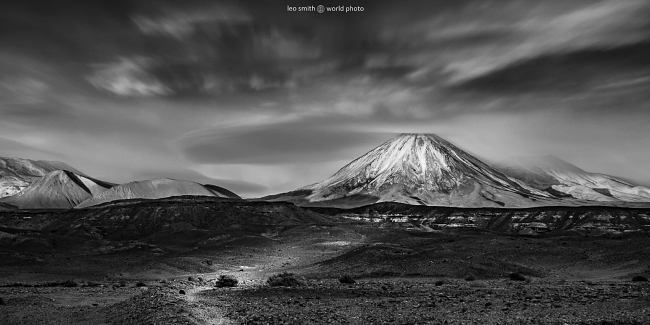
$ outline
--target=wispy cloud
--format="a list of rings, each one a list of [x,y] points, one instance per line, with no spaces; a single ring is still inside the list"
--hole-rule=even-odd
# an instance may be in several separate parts
[[[161,13],[155,14],[136,14],[131,18],[140,31],[148,35],[166,35],[181,39],[189,36],[198,30],[211,33],[220,33],[219,24],[248,23],[253,19],[243,8],[231,4],[218,2],[209,5],[196,8],[171,7],[163,9]]]
[[[570,11],[553,17],[531,15],[512,25],[513,32],[518,36],[512,40],[495,46],[487,46],[473,56],[450,62],[445,68],[453,74],[452,83],[473,78],[517,61],[545,54],[561,52],[562,53],[593,47],[609,47],[625,45],[641,41],[647,37],[646,23],[642,17],[649,13],[648,2],[643,0],[632,0],[630,1],[605,1]]]
[[[152,64],[150,59],[140,57],[132,58],[126,58],[122,57],[117,62],[94,65],[95,70],[92,75],[87,77],[90,83],[96,87],[121,96],[142,96],[165,95],[171,93],[170,89],[148,72],[148,69]]]
[[[284,164],[291,161],[299,161],[307,163],[339,160],[353,153],[362,151],[386,135],[355,131],[347,128],[326,127],[318,125],[325,121],[321,119],[302,119],[291,122],[263,124],[247,127],[207,129],[185,135],[178,142],[183,153],[193,162],[205,164]]]
[[[51,89],[48,84],[40,80],[30,77],[5,77],[0,79],[0,105],[10,105],[33,104],[39,103],[44,101],[47,94]]]
[[[284,5],[275,1],[167,1],[127,0],[56,3],[47,11],[34,11],[30,1],[9,1],[0,12],[0,29],[13,32],[0,34],[0,136],[17,142],[0,141],[0,150],[19,152],[16,142],[34,148],[29,154],[40,155],[48,148],[83,171],[115,181],[167,174],[197,180],[213,179],[258,194],[294,188],[330,174],[343,164],[396,132],[438,132],[474,152],[491,158],[538,150],[558,155],[597,171],[623,170],[628,178],[650,178],[644,170],[650,162],[650,153],[641,149],[648,140],[648,127],[638,121],[648,121],[649,29],[650,3],[646,0],[562,0],[370,1],[364,13],[353,15],[302,15],[286,12]]]

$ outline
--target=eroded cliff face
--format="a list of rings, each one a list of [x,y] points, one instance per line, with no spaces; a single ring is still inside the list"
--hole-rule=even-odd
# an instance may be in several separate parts
[[[383,226],[394,226],[423,231],[435,231],[447,229],[461,229],[466,228],[481,229],[503,233],[534,235],[538,234],[575,232],[583,234],[619,234],[641,232],[650,232],[650,209],[638,208],[592,207],[548,207],[521,209],[471,209],[415,206],[391,203],[380,203],[370,206],[348,210],[338,209],[313,209],[319,212],[348,219],[373,223]]]

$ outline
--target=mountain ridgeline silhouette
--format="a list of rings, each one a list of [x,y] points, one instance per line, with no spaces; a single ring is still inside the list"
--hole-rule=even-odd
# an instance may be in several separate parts
[[[392,202],[416,205],[462,207],[514,207],[604,205],[617,206],[650,206],[650,189],[612,176],[585,171],[569,163],[553,157],[534,158],[527,161],[513,160],[501,165],[489,164],[435,134],[402,134],[387,141],[354,160],[323,181],[290,192],[267,196],[259,199],[266,201],[286,201],[303,206],[350,208],[380,202]],[[90,177],[64,163],[0,157],[0,201],[3,210],[12,209],[83,208],[125,199],[157,199],[175,196],[205,196],[240,199],[238,195],[222,187],[182,180],[162,179],[136,181],[123,184],[113,184]]]

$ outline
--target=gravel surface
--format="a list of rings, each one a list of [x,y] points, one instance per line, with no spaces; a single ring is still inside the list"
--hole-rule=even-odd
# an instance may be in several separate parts
[[[383,280],[361,280],[355,285],[342,285],[332,281],[311,282],[308,286],[297,288],[276,288],[262,287],[239,290],[215,290],[202,293],[207,298],[216,297],[229,303],[226,316],[243,324],[475,324],[650,324],[650,286],[630,283],[587,283],[583,282],[545,283],[514,283],[508,280],[477,281],[469,282],[453,280],[437,286],[433,279],[387,279]]]

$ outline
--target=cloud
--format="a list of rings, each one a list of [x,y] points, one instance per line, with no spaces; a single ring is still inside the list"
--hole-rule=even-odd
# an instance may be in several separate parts
[[[256,54],[281,60],[306,60],[319,58],[322,54],[321,44],[315,40],[300,36],[299,34],[281,30],[277,28],[273,28],[267,33],[258,33],[253,39],[253,46]]]
[[[211,179],[210,184],[217,185],[223,187],[236,193],[244,198],[251,197],[259,196],[263,194],[273,190],[266,186],[249,182],[243,180],[233,179]]]
[[[418,67],[420,76],[431,74],[446,77],[449,84],[472,79],[524,59],[555,53],[564,53],[594,47],[619,46],[636,43],[646,38],[648,30],[646,17],[650,14],[650,4],[643,0],[605,1],[593,2],[579,1],[563,4],[555,2],[501,1],[493,3],[489,1],[470,1],[444,6],[431,3],[428,11],[413,5],[424,13],[414,12],[412,16],[407,16],[401,11],[392,17],[388,14],[388,24],[378,32],[380,41],[388,45],[385,52],[397,56],[399,63]]]
[[[511,152],[539,150],[566,158],[590,170],[625,170],[630,178],[644,178],[650,155],[641,148],[649,130],[638,122],[649,118],[647,23],[650,5],[642,0],[616,1],[599,0],[553,1],[501,0],[368,2],[364,13],[352,15],[302,15],[286,12],[285,5],[274,1],[158,1],[144,0],[64,2],[38,6],[47,10],[34,11],[35,0],[9,2],[0,12],[0,30],[13,31],[0,36],[0,137],[58,154],[54,159],[64,160],[94,176],[125,182],[141,176],[166,176],[224,181],[241,180],[254,185],[232,183],[235,191],[273,193],[317,181],[397,132],[436,132],[483,156],[504,156]],[[5,145],[16,153],[23,149]]]
[[[210,184],[220,186],[232,191],[239,195],[249,196],[263,193],[269,190],[266,186],[250,182],[245,181],[241,179],[217,179],[206,176],[199,172],[189,169],[176,168],[178,169],[160,170],[147,170],[137,173],[136,178],[141,179],[171,178],[174,179],[188,180],[204,184]]]
[[[302,120],[294,122],[252,126],[227,129],[214,129],[191,133],[180,139],[179,146],[187,158],[196,163],[211,164],[282,164],[294,161],[300,161],[305,163],[337,160],[366,149],[378,139],[383,138],[381,134],[368,133],[329,126],[318,126],[319,120],[306,121]]]
[[[147,40],[160,50],[152,50],[146,55],[136,55],[124,56],[109,62],[92,64],[93,71],[87,79],[95,87],[123,96],[220,96],[224,94],[281,90],[291,88],[315,76],[333,71],[331,62],[322,63],[317,61],[321,54],[320,44],[316,40],[303,37],[298,33],[269,25],[262,28],[250,21],[223,21],[219,32],[197,32],[189,30],[176,38],[162,40],[154,37]]]
[[[570,95],[595,89],[616,88],[638,86],[642,86],[650,75],[650,41],[616,47],[591,48],[570,52],[554,53],[520,61],[477,77],[455,84],[452,89],[461,90],[478,91],[491,94],[500,93],[562,93]]]
[[[149,35],[168,35],[178,39],[182,39],[189,36],[198,30],[216,33],[220,33],[219,26],[223,25],[239,23],[247,23],[251,21],[251,16],[244,10],[240,7],[226,3],[213,3],[206,7],[190,8],[166,8],[161,14],[155,15],[138,14],[133,16],[132,20],[142,33]]]
[[[646,1],[640,0],[631,1],[604,1],[585,7],[581,7],[559,15],[550,17],[542,15],[526,18],[516,23],[511,27],[518,36],[511,41],[493,46],[486,46],[480,54],[453,62],[447,65],[446,69],[453,73],[452,83],[475,77],[520,60],[544,54],[570,51],[599,46],[617,46],[639,42],[647,36],[646,23],[642,17],[650,13],[650,7]]]
[[[0,137],[0,157],[17,157],[22,158],[43,159],[50,158],[48,159],[57,158],[62,158],[59,154],[54,151],[50,150],[39,149],[24,143],[3,137]]]
[[[121,96],[144,96],[165,95],[170,93],[170,89],[148,72],[148,68],[152,66],[152,60],[140,57],[129,58],[122,57],[116,62],[104,64],[95,64],[95,70],[93,74],[87,77],[88,81],[97,88],[102,89]]]
[[[429,117],[435,113],[436,108],[427,105],[426,98],[431,95],[431,91],[421,87],[406,84],[390,80],[380,81],[371,76],[363,76],[359,77],[351,77],[338,83],[327,81],[304,88],[293,96],[295,104],[294,109],[304,114],[315,115],[347,116],[351,118],[373,117],[379,119],[390,117],[401,119]]]
[[[216,179],[220,179],[227,177],[234,179],[251,181],[266,187],[264,191],[238,192],[246,197],[251,198],[294,190],[316,182],[322,180],[331,175],[349,161],[339,161],[315,162],[306,164],[296,161],[279,164],[204,164],[195,167],[197,171]]]
[[[25,77],[11,78],[5,77],[0,80],[0,104],[4,105],[15,104],[32,104],[42,102],[45,96],[49,93],[50,89],[48,84],[38,79],[29,77]]]

